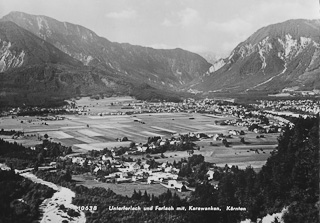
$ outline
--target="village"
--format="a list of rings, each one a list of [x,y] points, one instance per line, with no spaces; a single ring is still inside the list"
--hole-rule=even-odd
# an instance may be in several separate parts
[[[275,101],[267,100],[261,100],[257,101],[257,104],[253,105],[256,107],[263,110],[268,110],[284,112],[287,111],[295,112],[299,112],[298,116],[299,115],[307,115],[307,114],[311,115],[315,115],[319,113],[320,111],[320,104],[319,100],[311,100],[305,99],[307,100],[279,100]],[[292,114],[288,113],[290,114],[288,115],[294,115]]]
[[[132,182],[143,184],[159,184],[166,188],[176,190],[179,192],[194,191],[194,187],[184,178],[179,175],[180,169],[183,165],[187,165],[187,158],[178,163],[176,162],[171,163],[167,162],[157,162],[155,158],[147,155],[147,158],[137,159],[135,161],[130,157],[125,158],[117,155],[117,149],[108,150],[103,150],[107,152],[101,156],[102,150],[99,155],[93,158],[91,155],[83,155],[75,157],[69,157],[73,165],[77,165],[86,169],[90,169],[90,173],[96,182],[119,184],[126,183],[134,183]],[[219,169],[214,165],[211,166],[206,173],[207,180],[214,184],[217,188],[219,183],[213,180],[215,171]],[[193,152],[191,152],[188,157],[192,156]],[[56,165],[56,163],[52,163],[52,165]]]

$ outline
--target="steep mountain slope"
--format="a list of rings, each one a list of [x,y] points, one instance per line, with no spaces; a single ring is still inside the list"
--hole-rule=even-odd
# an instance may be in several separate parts
[[[203,58],[196,54],[181,49],[167,50],[160,50],[127,44],[122,44],[111,42],[104,38],[100,37],[92,31],[84,27],[65,22],[60,22],[54,19],[44,16],[37,16],[19,12],[12,12],[2,18],[3,21],[12,21],[20,26],[52,44],[62,51],[74,58],[81,61],[85,65],[93,66],[116,73],[120,73],[137,80],[147,82],[159,86],[165,87],[170,86],[176,88],[198,78],[206,72],[211,65]]]
[[[49,105],[74,96],[98,94],[106,94],[110,95],[115,94],[122,94],[129,95],[131,90],[134,86],[129,82],[100,70],[87,67],[80,67],[63,64],[46,63],[46,64],[23,66],[0,74],[0,105],[19,105],[23,104],[40,105]]]
[[[56,99],[62,99],[78,95],[101,93],[112,94],[129,94],[132,89],[134,89],[134,84],[129,80],[112,72],[107,71],[85,66],[79,61],[64,53],[51,44],[36,36],[30,32],[9,21],[0,21],[0,105],[10,104],[13,105],[26,103],[27,104],[44,104],[49,101],[53,101]]]
[[[320,20],[301,20],[291,20],[281,23],[268,26],[260,29],[234,49],[229,57],[219,61],[212,66],[207,74],[203,79],[201,83],[193,84],[192,88],[217,92],[243,92],[259,90],[268,91],[284,91],[289,89],[304,90],[320,89]]]
[[[56,48],[52,45],[35,36],[31,33],[13,23],[14,22],[0,22],[0,72],[4,72],[9,70],[15,68],[28,65],[40,64],[49,63],[47,62],[56,63],[62,63],[77,66],[82,66],[80,62],[67,55]]]

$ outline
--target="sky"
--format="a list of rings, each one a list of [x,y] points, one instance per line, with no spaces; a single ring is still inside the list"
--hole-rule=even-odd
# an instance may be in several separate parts
[[[320,13],[319,0],[0,0],[0,18],[12,11],[19,11],[36,15],[45,15],[59,20],[81,25],[92,30],[100,36],[104,37],[111,41],[166,49],[181,48],[194,52],[211,52],[218,56],[227,56],[237,44],[243,41],[260,28],[268,25],[285,21],[291,19],[320,19]]]

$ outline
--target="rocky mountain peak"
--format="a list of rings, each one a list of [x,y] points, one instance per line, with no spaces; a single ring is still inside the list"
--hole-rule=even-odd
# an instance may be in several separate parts
[[[237,46],[231,53],[229,57],[214,64],[209,71],[210,73],[203,82],[199,84],[199,88],[214,90],[230,89],[231,85],[231,91],[266,90],[283,90],[286,85],[293,86],[297,89],[306,89],[313,88],[320,85],[318,81],[320,64],[319,58],[320,50],[320,25],[319,20],[307,20],[299,19],[297,20],[291,20],[261,28]]]

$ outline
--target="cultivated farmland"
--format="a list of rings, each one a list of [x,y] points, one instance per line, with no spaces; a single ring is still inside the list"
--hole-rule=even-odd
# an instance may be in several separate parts
[[[229,130],[242,130],[246,133],[243,137],[246,139],[246,144],[240,143],[240,136],[233,136],[227,141],[231,144],[227,148],[219,141],[215,141],[211,138],[195,142],[200,149],[195,152],[195,154],[202,154],[206,161],[216,163],[217,165],[236,164],[242,167],[249,165],[257,168],[264,164],[270,153],[276,147],[278,134],[266,134],[264,138],[256,138],[257,134],[247,131],[246,127],[231,126],[225,125],[217,125],[215,121],[220,121],[234,118],[229,117],[205,114],[193,113],[146,113],[130,115],[102,115],[98,113],[123,111],[122,107],[134,102],[134,99],[127,97],[122,98],[110,98],[98,100],[94,100],[87,98],[77,101],[77,104],[87,108],[90,112],[85,115],[64,115],[64,120],[50,121],[42,121],[34,117],[17,117],[19,118],[5,117],[1,118],[1,128],[11,130],[23,130],[25,134],[24,138],[14,139],[19,143],[30,146],[40,143],[37,139],[47,134],[50,140],[72,147],[74,152],[79,153],[91,150],[101,150],[105,148],[110,148],[122,146],[129,146],[131,141],[145,143],[149,137],[156,136],[171,138],[174,134],[203,133],[210,135],[221,133],[227,135]],[[158,160],[172,162],[188,156],[186,151],[168,152],[164,154],[167,158]],[[128,137],[129,141],[120,142],[116,140],[124,137]],[[3,137],[10,141],[14,141],[9,137]],[[135,158],[145,157],[142,155]]]

